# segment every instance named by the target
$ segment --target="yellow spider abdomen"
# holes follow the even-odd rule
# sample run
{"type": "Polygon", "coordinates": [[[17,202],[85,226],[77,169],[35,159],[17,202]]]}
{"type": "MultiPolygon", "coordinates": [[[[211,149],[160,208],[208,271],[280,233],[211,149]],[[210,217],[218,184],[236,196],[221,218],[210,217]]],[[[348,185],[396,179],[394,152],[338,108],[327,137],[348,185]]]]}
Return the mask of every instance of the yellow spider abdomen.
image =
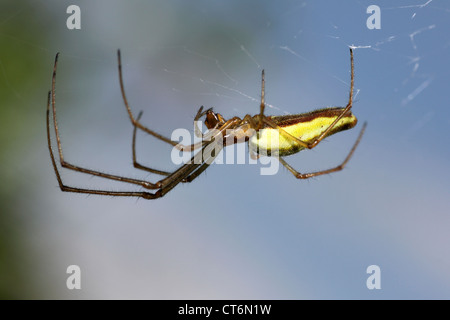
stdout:
{"type": "MultiPolygon", "coordinates": [[[[306,143],[311,143],[321,135],[335,120],[338,116],[339,112],[342,112],[343,108],[331,108],[319,110],[305,114],[289,116],[276,116],[268,118],[280,127],[277,129],[267,126],[259,131],[260,132],[249,139],[249,148],[256,153],[264,155],[272,155],[285,156],[297,153],[306,147],[288,135],[288,134],[306,143]]],[[[340,131],[346,130],[352,128],[356,125],[357,121],[356,117],[351,112],[349,114],[341,118],[338,122],[327,135],[328,136],[340,131]]]]}

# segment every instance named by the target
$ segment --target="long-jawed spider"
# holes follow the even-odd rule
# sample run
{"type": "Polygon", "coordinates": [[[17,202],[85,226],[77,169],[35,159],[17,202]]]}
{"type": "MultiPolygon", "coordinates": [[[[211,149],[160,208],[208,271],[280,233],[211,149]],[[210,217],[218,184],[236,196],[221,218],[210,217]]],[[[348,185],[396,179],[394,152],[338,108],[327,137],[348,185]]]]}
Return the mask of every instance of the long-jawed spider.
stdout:
{"type": "Polygon", "coordinates": [[[191,182],[207,169],[214,159],[218,156],[218,152],[210,153],[209,157],[203,158],[199,164],[194,155],[190,160],[175,171],[171,173],[150,168],[137,162],[135,148],[136,129],[139,129],[183,151],[191,151],[201,148],[200,152],[204,151],[211,143],[220,141],[219,145],[220,149],[233,144],[248,141],[250,152],[256,157],[262,155],[277,156],[280,162],[298,179],[305,179],[342,170],[352,156],[362,137],[366,127],[365,122],[357,139],[342,163],[335,167],[329,169],[308,173],[300,173],[288,164],[283,157],[296,153],[304,149],[311,149],[317,146],[324,138],[341,131],[353,128],[358,121],[351,111],[354,85],[354,71],[353,52],[350,47],[351,69],[351,83],[348,104],[344,107],[336,107],[321,109],[302,114],[278,116],[268,116],[264,115],[265,107],[265,78],[263,69],[262,74],[260,113],[253,116],[247,114],[243,118],[235,117],[227,120],[211,109],[204,111],[202,106],[198,111],[194,121],[198,121],[201,117],[205,116],[204,122],[210,133],[209,138],[188,146],[181,145],[161,135],[141,124],[140,119],[142,112],[135,118],[127,101],[123,82],[120,50],[117,51],[120,88],[126,109],[134,128],[133,132],[132,153],[134,167],[166,177],[154,183],[147,181],[116,175],[109,174],[74,165],[64,160],[56,116],[55,90],[58,59],[59,54],[56,55],[53,71],[51,90],[48,94],[47,109],[47,134],[48,146],[53,167],[61,190],[67,192],[113,196],[140,197],[147,199],[161,198],[181,182],[191,182]],[[50,109],[52,109],[53,123],[61,166],[68,169],[112,180],[138,185],[148,190],[155,190],[154,192],[144,191],[115,191],[90,189],[67,186],[63,182],[59,173],[51,145],[50,130],[50,109]],[[270,143],[277,140],[276,144],[270,143]]]}

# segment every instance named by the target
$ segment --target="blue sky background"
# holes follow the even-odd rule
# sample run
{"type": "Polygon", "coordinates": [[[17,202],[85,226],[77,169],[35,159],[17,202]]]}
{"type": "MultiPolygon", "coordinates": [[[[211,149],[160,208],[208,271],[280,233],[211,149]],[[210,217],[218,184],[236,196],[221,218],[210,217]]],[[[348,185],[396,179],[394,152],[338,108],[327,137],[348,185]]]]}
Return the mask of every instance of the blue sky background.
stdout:
{"type": "MultiPolygon", "coordinates": [[[[401,1],[93,1],[76,1],[81,9],[81,30],[66,29],[66,9],[72,1],[2,1],[0,13],[0,111],[2,151],[0,155],[2,253],[0,263],[0,286],[3,297],[34,298],[259,299],[450,299],[450,175],[449,171],[450,85],[450,5],[444,1],[401,1]],[[329,106],[342,106],[347,104],[350,78],[349,45],[358,47],[355,51],[355,101],[352,109],[360,122],[355,129],[331,137],[314,149],[285,159],[302,173],[333,167],[342,161],[355,140],[363,122],[368,121],[367,133],[344,171],[300,182],[283,168],[275,176],[260,176],[258,165],[215,165],[191,184],[180,185],[163,198],[153,201],[60,193],[48,155],[45,132],[45,107],[55,53],[61,52],[57,84],[57,108],[65,159],[92,169],[156,181],[156,177],[131,167],[131,126],[122,103],[117,75],[116,50],[121,48],[127,96],[134,111],[144,110],[143,123],[168,137],[175,128],[190,128],[198,106],[213,107],[227,118],[259,112],[261,68],[265,68],[267,114],[300,113],[329,106]],[[82,290],[72,292],[66,288],[66,268],[75,263],[82,271],[82,290]],[[368,30],[366,8],[374,3],[381,8],[381,30],[368,30]],[[367,267],[374,264],[381,268],[381,290],[366,289],[367,267]]],[[[167,171],[175,168],[170,161],[170,147],[141,133],[138,138],[138,156],[141,162],[167,171]]],[[[137,188],[62,170],[63,181],[68,185],[131,191],[137,188]]]]}

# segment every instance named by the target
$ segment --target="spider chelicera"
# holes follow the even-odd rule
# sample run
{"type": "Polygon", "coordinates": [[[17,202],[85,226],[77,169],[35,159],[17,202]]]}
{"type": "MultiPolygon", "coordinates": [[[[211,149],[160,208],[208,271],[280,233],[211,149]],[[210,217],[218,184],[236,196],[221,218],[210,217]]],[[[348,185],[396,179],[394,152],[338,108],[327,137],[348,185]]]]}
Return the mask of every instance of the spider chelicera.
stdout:
{"type": "MultiPolygon", "coordinates": [[[[353,154],[363,135],[366,125],[364,124],[355,143],[342,163],[335,167],[329,169],[308,173],[299,173],[282,158],[305,149],[311,149],[318,145],[324,138],[337,132],[353,128],[358,121],[351,111],[354,83],[354,71],[353,52],[350,47],[351,71],[351,81],[349,99],[346,107],[336,107],[321,109],[302,114],[278,116],[268,116],[264,115],[265,82],[263,69],[262,74],[260,113],[253,116],[246,114],[244,118],[234,117],[227,120],[211,109],[204,111],[201,106],[194,119],[195,123],[205,115],[204,123],[208,129],[209,138],[197,143],[187,146],[175,142],[161,135],[141,124],[140,119],[142,112],[135,118],[127,101],[123,82],[120,49],[117,53],[120,88],[124,103],[133,127],[132,154],[134,167],[166,177],[154,183],[147,181],[109,174],[74,165],[64,160],[56,116],[55,90],[58,59],[59,54],[56,55],[53,71],[51,90],[48,94],[47,109],[47,134],[48,146],[53,167],[61,190],[65,192],[115,196],[136,197],[141,197],[145,199],[154,199],[162,197],[181,182],[191,182],[207,169],[214,159],[218,156],[218,152],[212,152],[209,157],[202,158],[201,162],[195,161],[195,154],[190,160],[175,171],[171,173],[150,168],[137,162],[135,148],[136,130],[139,129],[183,151],[191,151],[200,148],[202,153],[212,143],[218,143],[219,149],[237,143],[248,141],[250,151],[253,158],[261,155],[276,156],[283,165],[298,179],[305,179],[342,170],[353,154]],[[50,130],[50,105],[52,110],[53,123],[61,166],[68,169],[112,180],[138,185],[148,190],[155,190],[154,192],[144,191],[115,191],[90,189],[68,186],[64,184],[59,173],[51,145],[50,130]],[[277,140],[276,144],[270,143],[277,140]]],[[[198,129],[196,125],[196,134],[198,129]]]]}

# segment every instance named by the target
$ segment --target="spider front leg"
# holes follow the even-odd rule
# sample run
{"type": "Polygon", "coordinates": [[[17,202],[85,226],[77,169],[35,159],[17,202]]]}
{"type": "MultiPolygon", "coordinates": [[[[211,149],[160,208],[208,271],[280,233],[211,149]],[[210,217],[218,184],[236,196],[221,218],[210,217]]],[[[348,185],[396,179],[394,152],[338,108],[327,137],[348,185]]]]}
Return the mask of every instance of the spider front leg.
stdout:
{"type": "MultiPolygon", "coordinates": [[[[46,112],[46,119],[47,139],[48,147],[53,168],[61,191],[66,192],[85,194],[87,194],[133,197],[141,197],[147,199],[154,199],[159,197],[156,193],[154,194],[149,192],[119,191],[98,190],[74,187],[68,186],[64,184],[58,170],[54,154],[51,146],[50,129],[50,106],[51,100],[53,107],[53,116],[59,152],[60,154],[60,161],[63,166],[72,170],[99,176],[104,178],[141,185],[145,187],[146,185],[153,186],[147,182],[106,174],[82,168],[69,164],[63,160],[60,140],[58,132],[54,102],[54,81],[53,84],[53,90],[48,93],[47,107],[46,112]]],[[[54,78],[56,73],[54,72],[54,78]]]]}
{"type": "MultiPolygon", "coordinates": [[[[49,93],[49,97],[47,103],[47,123],[48,145],[53,162],[54,162],[54,158],[52,150],[51,150],[49,122],[49,116],[50,104],[52,108],[53,123],[56,139],[60,162],[62,167],[72,170],[97,176],[113,180],[139,185],[147,189],[158,189],[159,187],[152,183],[146,181],[140,180],[119,176],[108,174],[101,172],[74,165],[66,161],[64,158],[57,120],[56,113],[56,77],[59,53],[55,58],[52,79],[52,89],[49,93]]],[[[61,187],[62,183],[60,180],[59,174],[56,172],[57,176],[61,187]]],[[[54,170],[57,171],[56,165],[54,170]]]]}
{"type": "MultiPolygon", "coordinates": [[[[132,152],[133,166],[138,169],[146,171],[152,173],[160,175],[169,176],[170,174],[169,172],[153,169],[149,167],[142,165],[137,161],[136,152],[136,140],[137,126],[134,126],[133,130],[132,147],[132,152]]],[[[143,111],[141,111],[136,119],[138,121],[139,121],[143,113],[143,111]]]]}
{"type": "Polygon", "coordinates": [[[338,171],[342,170],[353,155],[363,135],[367,125],[365,121],[356,141],[344,160],[341,164],[333,168],[325,170],[309,173],[301,173],[297,171],[292,167],[281,157],[278,158],[281,163],[298,179],[306,179],[321,175],[327,174],[338,171]]]}
{"type": "Polygon", "coordinates": [[[199,127],[198,126],[198,122],[200,118],[209,112],[212,111],[212,108],[203,111],[203,106],[201,106],[198,111],[194,119],[194,132],[196,137],[201,138],[203,142],[203,134],[199,127]]]}
{"type": "Polygon", "coordinates": [[[46,122],[47,140],[48,148],[53,168],[61,191],[84,194],[105,195],[111,196],[130,197],[140,197],[146,199],[156,199],[163,196],[175,186],[179,183],[185,181],[192,181],[202,172],[206,169],[205,163],[197,165],[189,163],[183,166],[173,173],[167,178],[154,183],[130,178],[122,176],[113,175],[73,165],[64,160],[58,126],[56,116],[56,74],[59,54],[56,54],[52,79],[52,90],[48,92],[47,106],[46,111],[46,122]],[[50,125],[50,106],[51,106],[53,118],[53,123],[60,160],[62,167],[79,172],[92,175],[111,180],[138,185],[147,189],[157,189],[155,193],[143,191],[116,191],[81,188],[68,186],[64,184],[58,169],[55,157],[51,146],[50,125]],[[162,181],[171,186],[163,192],[162,181]],[[199,165],[199,170],[195,171],[199,165]]]}
{"type": "Polygon", "coordinates": [[[196,150],[204,144],[202,143],[197,143],[186,146],[178,143],[154,131],[143,125],[139,121],[139,119],[135,118],[132,112],[126,97],[125,90],[123,82],[122,70],[121,57],[120,50],[117,51],[118,59],[118,63],[119,77],[120,87],[124,103],[131,122],[132,122],[133,127],[136,127],[149,134],[175,147],[181,151],[189,151],[196,150]]]}
{"type": "Polygon", "coordinates": [[[222,139],[224,133],[230,126],[232,124],[230,120],[218,130],[214,136],[212,136],[211,140],[207,141],[199,152],[202,160],[201,163],[196,163],[197,153],[192,157],[190,161],[166,178],[160,181],[161,188],[160,192],[162,197],[163,196],[179,184],[183,178],[187,182],[191,182],[195,179],[202,173],[206,170],[218,155],[223,148],[223,143],[222,139]],[[204,154],[210,144],[215,144],[219,147],[214,149],[209,153],[204,154]]]}
{"type": "MultiPolygon", "coordinates": [[[[132,147],[132,152],[133,166],[138,169],[146,171],[152,173],[165,176],[170,176],[171,174],[172,173],[168,172],[151,168],[147,166],[145,166],[141,164],[137,161],[136,150],[136,138],[137,128],[135,125],[133,130],[132,147]]],[[[137,120],[138,122],[141,117],[144,111],[140,111],[138,115],[137,120]]],[[[188,178],[181,180],[181,182],[190,182],[194,179],[186,179],[188,178]]]]}

